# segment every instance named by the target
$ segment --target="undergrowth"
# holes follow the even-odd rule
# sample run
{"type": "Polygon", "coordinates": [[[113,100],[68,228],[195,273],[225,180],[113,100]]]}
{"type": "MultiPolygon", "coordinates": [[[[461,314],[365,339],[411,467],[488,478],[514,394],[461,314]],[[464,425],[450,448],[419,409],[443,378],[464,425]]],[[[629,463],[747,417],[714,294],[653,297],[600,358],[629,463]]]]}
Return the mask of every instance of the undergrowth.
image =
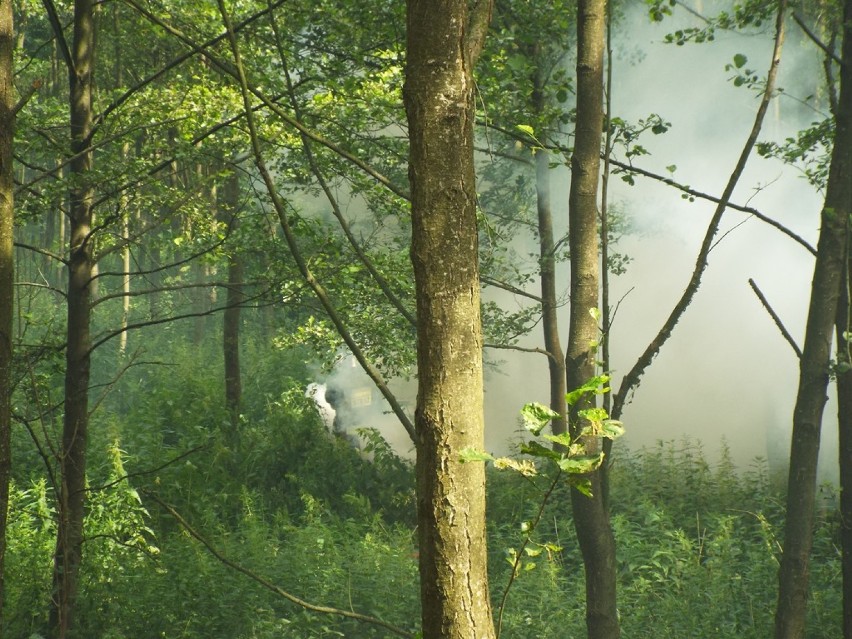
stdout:
{"type": "MultiPolygon", "coordinates": [[[[370,459],[324,429],[296,377],[286,379],[285,391],[273,394],[260,383],[243,417],[239,450],[224,439],[216,370],[195,371],[189,358],[171,366],[166,376],[143,375],[123,381],[139,401],[121,401],[96,414],[91,445],[90,495],[76,635],[77,639],[251,639],[333,637],[377,638],[390,636],[383,628],[304,610],[221,563],[156,500],[175,509],[214,550],[277,586],[309,602],[372,615],[413,633],[420,624],[412,468],[373,437],[370,459]]],[[[623,636],[629,639],[703,637],[747,639],[767,636],[772,628],[783,517],[782,498],[761,459],[745,470],[737,469],[725,453],[719,462],[708,462],[698,442],[684,440],[632,451],[617,446],[611,477],[611,510],[618,551],[619,609],[623,636]]],[[[501,636],[524,639],[585,637],[583,568],[571,522],[568,488],[555,492],[525,554],[520,573],[506,599],[501,636]]],[[[4,635],[10,637],[45,637],[55,528],[54,492],[35,466],[18,469],[11,497],[4,635]]],[[[544,485],[517,475],[489,472],[488,521],[492,600],[499,605],[527,524],[537,510],[544,485]]],[[[840,620],[838,517],[829,499],[818,517],[812,562],[808,638],[829,639],[838,636],[840,620]]],[[[26,447],[26,434],[18,431],[17,448],[26,447]]]]}

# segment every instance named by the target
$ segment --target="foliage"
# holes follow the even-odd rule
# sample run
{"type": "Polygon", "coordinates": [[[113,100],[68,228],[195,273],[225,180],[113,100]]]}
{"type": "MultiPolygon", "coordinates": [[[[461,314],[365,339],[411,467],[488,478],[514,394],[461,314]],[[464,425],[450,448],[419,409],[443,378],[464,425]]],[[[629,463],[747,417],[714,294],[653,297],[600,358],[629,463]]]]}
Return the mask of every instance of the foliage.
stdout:
{"type": "MultiPolygon", "coordinates": [[[[136,437],[134,455],[125,455],[107,437],[95,446],[92,499],[81,604],[85,638],[152,637],[191,639],[213,636],[261,639],[275,637],[386,636],[373,628],[299,610],[222,566],[155,505],[138,498],[132,486],[145,485],[179,508],[223,554],[311,601],[370,613],[410,630],[418,616],[417,562],[410,503],[394,505],[394,495],[407,494],[397,482],[412,472],[370,435],[374,465],[356,461],[339,442],[316,427],[296,391],[276,399],[258,391],[245,410],[253,422],[242,441],[250,443],[248,462],[223,473],[229,455],[198,411],[176,415],[167,398],[196,395],[199,407],[206,401],[190,364],[185,368],[156,368],[144,384],[121,402],[141,411],[127,414],[133,430],[155,430],[132,420],[144,409],[172,417],[176,436],[170,446],[136,437]],[[107,486],[124,475],[162,464],[203,433],[213,440],[208,448],[156,472],[107,486]],[[277,471],[262,471],[279,456],[277,471]]],[[[676,638],[687,636],[762,637],[770,626],[782,515],[780,499],[762,459],[748,472],[737,475],[727,455],[715,464],[707,461],[697,441],[669,442],[633,452],[620,448],[612,465],[613,524],[619,544],[620,606],[625,636],[676,638]]],[[[549,501],[531,543],[521,547],[550,478],[494,471],[489,474],[489,547],[495,598],[513,571],[513,549],[523,557],[505,606],[504,636],[534,639],[543,636],[582,637],[583,622],[582,565],[562,493],[549,501]]],[[[53,539],[52,491],[42,482],[14,489],[10,541],[10,637],[43,632],[53,539]]],[[[814,553],[810,637],[834,637],[839,604],[837,513],[829,507],[818,523],[814,553]]],[[[548,415],[531,407],[531,423],[541,423],[548,415]]]]}
{"type": "Polygon", "coordinates": [[[824,191],[828,178],[830,158],[830,150],[833,144],[834,130],[834,124],[833,119],[827,118],[820,121],[814,122],[808,127],[800,131],[793,137],[787,137],[783,143],[769,142],[758,143],[757,148],[758,153],[764,157],[778,159],[787,164],[795,166],[802,172],[802,176],[813,186],[819,190],[824,191]]]}
{"type": "MultiPolygon", "coordinates": [[[[185,514],[226,555],[308,599],[379,616],[414,631],[419,613],[412,467],[365,424],[363,451],[327,432],[303,389],[340,354],[340,343],[301,277],[246,163],[244,125],[232,80],[209,59],[194,54],[158,75],[189,48],[125,3],[104,3],[99,10],[96,164],[89,177],[97,190],[97,225],[92,234],[100,269],[94,321],[93,401],[88,500],[78,637],[380,637],[382,632],[287,605],[216,561],[145,495],[153,493],[185,514]],[[247,301],[242,327],[243,391],[238,445],[223,437],[230,418],[222,402],[219,321],[205,314],[221,304],[227,259],[245,257],[247,301]],[[130,323],[146,324],[188,314],[187,319],[133,329],[127,353],[112,347],[121,325],[125,247],[132,257],[130,323]],[[225,211],[215,193],[234,171],[242,177],[237,210],[225,211]]],[[[61,230],[68,188],[66,80],[42,5],[34,0],[16,0],[18,88],[41,85],[19,114],[16,139],[18,228],[19,250],[14,409],[16,417],[4,637],[45,634],[55,537],[55,477],[63,390],[65,238],[61,230]]],[[[773,601],[781,507],[764,466],[738,477],[728,459],[712,467],[694,442],[618,454],[613,472],[614,524],[619,543],[624,635],[631,637],[765,637],[773,601]]],[[[561,171],[571,152],[567,129],[574,116],[570,66],[573,2],[499,2],[478,75],[481,259],[486,279],[526,291],[538,278],[534,159],[544,152],[561,171]]],[[[253,85],[304,126],[372,165],[395,185],[405,184],[407,146],[401,106],[405,22],[402,2],[348,3],[296,1],[239,33],[253,85]]],[[[389,375],[408,375],[413,365],[413,329],[382,292],[340,229],[347,222],[364,253],[407,309],[413,308],[407,204],[356,167],[316,141],[307,142],[291,124],[264,109],[261,134],[304,255],[370,357],[389,375]]],[[[583,634],[581,569],[562,482],[532,527],[551,481],[534,462],[579,475],[601,464],[600,455],[585,455],[572,438],[541,433],[552,414],[530,405],[526,432],[548,443],[524,442],[525,457],[500,457],[469,451],[469,458],[518,472],[490,473],[489,528],[493,583],[516,580],[503,611],[506,637],[568,637],[583,634]]],[[[832,637],[838,605],[837,515],[828,508],[818,523],[812,574],[812,637],[832,637]]],[[[825,119],[781,143],[761,143],[760,153],[799,166],[812,185],[823,186],[834,127],[825,119]]],[[[219,15],[208,2],[143,3],[200,44],[221,34],[219,15]]],[[[712,41],[719,29],[758,29],[772,2],[741,2],[703,27],[670,34],[673,43],[712,41]]],[[[483,313],[490,342],[509,345],[536,325],[539,309],[486,302],[483,313]]],[[[611,118],[616,147],[629,159],[647,154],[641,136],[665,134],[671,125],[660,114],[635,121],[611,118]]],[[[618,436],[620,425],[596,410],[584,413],[596,435],[618,436]]],[[[728,65],[735,85],[754,83],[743,53],[728,65]]],[[[266,1],[233,2],[237,21],[266,9],[266,1]]],[[[652,20],[662,20],[676,2],[647,0],[652,20]]],[[[56,2],[63,24],[70,24],[71,2],[56,2]]],[[[555,260],[566,260],[567,243],[557,237],[555,260]]],[[[627,258],[615,255],[610,269],[622,270],[627,258]]],[[[207,50],[224,59],[223,48],[214,42],[207,50]]],[[[599,391],[599,379],[582,393],[599,391]]]]}
{"type": "MultiPolygon", "coordinates": [[[[724,450],[718,463],[710,464],[697,441],[669,442],[632,452],[621,447],[611,469],[613,525],[619,549],[619,607],[624,635],[641,639],[694,637],[763,638],[772,627],[779,553],[778,538],[783,529],[782,496],[770,481],[764,460],[756,460],[751,470],[737,474],[724,450]]],[[[508,600],[504,623],[505,636],[531,638],[542,636],[584,637],[582,563],[570,523],[565,523],[564,500],[552,499],[537,532],[539,537],[563,549],[559,552],[543,552],[527,559],[535,566],[518,574],[508,600]]],[[[512,571],[505,557],[524,535],[546,485],[511,473],[493,473],[490,477],[489,506],[493,584],[505,583],[512,571]]],[[[818,520],[813,565],[808,636],[826,638],[836,636],[840,607],[839,557],[836,549],[839,520],[835,502],[818,520]]]]}

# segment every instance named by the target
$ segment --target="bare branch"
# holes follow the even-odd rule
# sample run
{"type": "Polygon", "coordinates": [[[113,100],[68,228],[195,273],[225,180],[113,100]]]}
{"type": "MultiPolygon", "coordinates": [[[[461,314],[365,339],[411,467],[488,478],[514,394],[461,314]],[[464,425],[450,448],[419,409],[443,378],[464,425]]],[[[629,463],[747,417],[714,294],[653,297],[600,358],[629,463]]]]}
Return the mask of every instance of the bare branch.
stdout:
{"type": "MultiPolygon", "coordinates": [[[[721,198],[702,192],[677,182],[670,178],[611,158],[610,163],[627,172],[650,178],[668,185],[691,196],[719,204],[721,203],[721,198]]],[[[749,206],[728,202],[725,207],[747,213],[775,228],[801,245],[812,254],[816,256],[816,250],[804,239],[785,226],[754,208],[749,206]]]]}
{"type": "Polygon", "coordinates": [[[40,247],[37,247],[17,241],[13,243],[15,247],[25,249],[45,256],[55,260],[67,266],[68,261],[59,255],[58,255],[40,247]]]}
{"type": "MultiPolygon", "coordinates": [[[[95,351],[99,347],[110,340],[128,331],[146,327],[154,326],[184,319],[209,316],[233,307],[234,306],[224,305],[199,312],[194,312],[137,322],[109,332],[92,344],[90,349],[90,353],[95,351]]],[[[261,297],[258,295],[247,299],[238,306],[242,307],[246,306],[245,302],[250,302],[261,297]]]]}
{"type": "Polygon", "coordinates": [[[801,359],[802,351],[792,336],[787,330],[782,321],[772,308],[766,298],[760,290],[754,280],[751,277],[748,282],[754,292],[775,323],[782,335],[793,349],[799,359],[801,359]]]}
{"type": "Polygon", "coordinates": [[[504,290],[513,294],[528,298],[540,304],[542,300],[540,296],[528,292],[520,288],[505,282],[486,276],[480,276],[481,283],[504,290]]]}
{"type": "Polygon", "coordinates": [[[58,44],[58,47],[69,71],[73,73],[75,66],[67,41],[64,35],[64,31],[61,23],[53,0],[42,0],[48,16],[48,18],[58,44]]]}
{"type": "Polygon", "coordinates": [[[186,451],[167,461],[160,465],[150,469],[128,473],[105,484],[98,486],[90,486],[85,489],[89,492],[102,491],[108,489],[122,482],[134,478],[154,474],[185,458],[209,447],[209,444],[202,444],[186,451]]]}
{"type": "Polygon", "coordinates": [[[804,33],[810,39],[833,61],[839,65],[843,64],[842,60],[835,52],[833,48],[827,45],[809,28],[804,19],[798,12],[793,12],[792,16],[794,20],[804,33]]]}
{"type": "Polygon", "coordinates": [[[163,501],[156,494],[143,489],[143,494],[158,504],[175,519],[186,532],[204,546],[206,550],[224,565],[248,577],[265,588],[285,599],[307,610],[318,613],[338,616],[379,626],[398,636],[409,638],[413,638],[413,634],[377,618],[368,615],[327,606],[314,604],[300,598],[277,586],[264,577],[245,567],[229,559],[219,551],[185,520],[175,509],[163,501]]]}
{"type": "Polygon", "coordinates": [[[21,111],[26,104],[32,97],[35,93],[42,85],[42,81],[39,79],[33,81],[29,87],[24,91],[22,93],[19,100],[14,106],[12,110],[12,116],[14,117],[17,113],[21,111]]]}
{"type": "Polygon", "coordinates": [[[551,353],[541,348],[529,347],[524,347],[508,344],[484,343],[482,348],[487,348],[499,350],[509,350],[527,353],[541,354],[546,356],[551,359],[556,359],[557,355],[551,353]]]}
{"type": "Polygon", "coordinates": [[[774,92],[785,30],[784,23],[786,0],[780,0],[777,14],[775,43],[762,97],[752,128],[708,226],[690,279],[680,299],[659,331],[622,380],[618,391],[613,398],[612,418],[618,419],[629,395],[637,387],[644,372],[656,356],[663,345],[671,335],[675,327],[690,304],[700,285],[702,276],[707,267],[709,253],[722,218],[732,194],[745,168],[746,163],[756,142],[761,126],[774,92]]]}

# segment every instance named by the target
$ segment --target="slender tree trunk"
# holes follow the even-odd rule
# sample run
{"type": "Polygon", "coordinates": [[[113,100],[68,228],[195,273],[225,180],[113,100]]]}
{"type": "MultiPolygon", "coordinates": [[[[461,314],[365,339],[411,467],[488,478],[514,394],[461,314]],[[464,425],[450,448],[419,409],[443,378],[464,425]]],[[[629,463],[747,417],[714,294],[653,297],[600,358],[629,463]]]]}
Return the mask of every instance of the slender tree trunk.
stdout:
{"type": "Polygon", "coordinates": [[[90,371],[90,337],[91,291],[93,268],[91,239],[93,190],[85,181],[92,166],[91,136],[92,124],[92,83],[94,40],[93,0],[76,0],[74,6],[74,38],[69,62],[71,154],[70,224],[69,271],[67,298],[68,317],[66,358],[64,418],[60,465],[61,481],[58,512],[58,532],[55,557],[53,598],[50,619],[51,636],[65,639],[72,626],[82,552],[88,419],[88,391],[90,371]]]}
{"type": "Polygon", "coordinates": [[[850,34],[852,15],[852,0],[846,0],[844,10],[843,65],[840,72],[840,89],[835,128],[835,136],[817,251],[804,344],[800,361],[800,378],[793,418],[793,429],[788,480],[784,548],[779,574],[779,593],[775,624],[775,639],[798,639],[804,636],[809,573],[809,555],[812,548],[817,465],[820,439],[820,431],[828,384],[832,337],[847,254],[848,217],[852,211],[852,182],[848,179],[852,171],[852,38],[850,34]]]}
{"type": "MultiPolygon", "coordinates": [[[[235,445],[239,440],[239,418],[242,392],[239,352],[239,345],[241,305],[243,301],[243,269],[242,258],[235,246],[228,258],[228,284],[226,306],[223,316],[223,333],[225,401],[230,420],[230,429],[229,438],[235,445]]],[[[239,204],[239,181],[238,174],[235,170],[228,178],[224,187],[222,212],[229,218],[236,215],[239,204]]],[[[230,225],[234,231],[237,227],[236,220],[230,225]]]]}
{"type": "MultiPolygon", "coordinates": [[[[548,355],[550,398],[550,408],[560,416],[552,421],[552,429],[555,434],[564,433],[567,429],[566,410],[566,372],[558,325],[558,303],[556,289],[556,264],[550,182],[550,155],[542,149],[535,154],[539,250],[539,268],[541,283],[542,324],[545,349],[548,355]]],[[[542,113],[545,107],[543,70],[537,64],[532,99],[533,109],[536,114],[542,113]]]]}
{"type": "MultiPolygon", "coordinates": [[[[589,311],[599,307],[598,214],[597,206],[603,114],[603,61],[606,0],[579,0],[578,5],[577,110],[569,205],[569,237],[571,272],[570,282],[571,302],[568,344],[566,358],[568,388],[578,388],[596,374],[596,345],[600,338],[597,320],[589,311]]],[[[572,499],[575,525],[585,568],[586,590],[586,616],[588,635],[591,639],[614,639],[620,635],[616,606],[616,579],[615,542],[603,496],[600,470],[590,474],[593,496],[588,498],[573,488],[572,499]]],[[[602,445],[598,437],[586,437],[583,442],[589,454],[597,453],[602,445]]],[[[570,420],[574,434],[579,433],[582,426],[576,411],[589,406],[573,406],[570,420]]]]}
{"type": "Polygon", "coordinates": [[[6,535],[11,467],[10,437],[11,433],[11,409],[10,404],[14,285],[14,255],[13,251],[14,195],[12,152],[15,116],[14,111],[13,60],[14,38],[12,0],[0,0],[0,636],[4,635],[3,610],[5,587],[4,571],[6,544],[6,535]]]}
{"type": "MultiPolygon", "coordinates": [[[[205,261],[193,260],[191,268],[194,275],[194,280],[199,286],[193,290],[192,295],[193,305],[196,316],[193,321],[192,336],[192,343],[198,347],[202,344],[207,333],[208,323],[208,314],[215,303],[216,288],[202,286],[209,281],[212,271],[210,264],[205,261]]],[[[211,211],[218,216],[217,184],[206,176],[205,167],[200,164],[196,164],[194,175],[200,188],[203,188],[211,211]]],[[[180,234],[192,234],[191,227],[192,222],[188,218],[176,214],[175,228],[180,228],[180,234]]],[[[187,183],[192,174],[188,172],[187,183]]]]}
{"type": "MultiPolygon", "coordinates": [[[[122,194],[120,205],[122,212],[122,237],[124,244],[121,251],[122,261],[122,291],[124,295],[122,301],[122,311],[120,327],[122,331],[119,337],[119,355],[123,357],[127,353],[128,341],[127,327],[130,319],[131,305],[131,248],[130,227],[131,213],[128,209],[128,198],[122,194]]],[[[125,143],[122,149],[122,157],[126,160],[129,156],[129,143],[125,143]]],[[[120,81],[117,86],[123,86],[120,81]]]]}
{"type": "Polygon", "coordinates": [[[474,110],[472,68],[481,48],[491,11],[489,3],[474,4],[469,12],[467,0],[408,0],[407,64],[404,95],[410,135],[409,175],[412,201],[412,258],[416,282],[417,310],[418,397],[415,417],[419,553],[423,638],[428,639],[487,639],[495,636],[488,590],[485,524],[485,480],[483,464],[459,462],[463,447],[484,448],[484,426],[476,190],[473,157],[473,130],[474,110]]]}

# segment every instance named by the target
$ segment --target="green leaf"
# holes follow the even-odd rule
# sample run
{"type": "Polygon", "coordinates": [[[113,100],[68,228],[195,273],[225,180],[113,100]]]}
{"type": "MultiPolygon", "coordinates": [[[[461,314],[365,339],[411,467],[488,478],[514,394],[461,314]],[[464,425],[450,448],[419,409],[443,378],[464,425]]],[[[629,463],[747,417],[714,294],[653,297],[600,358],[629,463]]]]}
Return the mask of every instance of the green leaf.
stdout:
{"type": "Polygon", "coordinates": [[[543,435],[544,439],[565,447],[570,447],[573,441],[569,433],[565,432],[557,435],[543,435]]]}
{"type": "Polygon", "coordinates": [[[591,484],[591,481],[587,478],[577,478],[571,482],[572,486],[585,496],[591,498],[593,495],[591,484]]]}
{"type": "Polygon", "coordinates": [[[523,124],[519,124],[515,127],[522,132],[525,133],[531,137],[535,137],[533,126],[523,124]]]}
{"type": "Polygon", "coordinates": [[[602,452],[597,455],[589,456],[586,455],[573,457],[567,457],[559,460],[557,464],[561,470],[570,474],[585,474],[593,471],[600,466],[604,459],[604,455],[602,452]]]}
{"type": "Polygon", "coordinates": [[[569,406],[573,406],[584,396],[591,393],[596,394],[601,394],[609,391],[609,388],[599,388],[607,383],[610,378],[608,375],[600,375],[592,378],[585,383],[580,387],[566,394],[566,401],[569,406]]]}
{"type": "Polygon", "coordinates": [[[551,459],[558,461],[562,459],[562,455],[559,453],[534,441],[530,441],[521,445],[521,453],[540,458],[551,459]]]}
{"type": "Polygon", "coordinates": [[[610,420],[608,419],[603,422],[603,427],[600,434],[603,437],[614,440],[622,436],[625,431],[622,422],[615,420],[610,420]]]}
{"type": "Polygon", "coordinates": [[[747,57],[743,54],[739,53],[734,55],[733,61],[736,68],[742,68],[747,62],[747,57]]]}
{"type": "Polygon", "coordinates": [[[593,422],[599,423],[608,418],[608,413],[604,408],[598,407],[594,407],[588,409],[582,410],[577,413],[580,418],[593,422]]]}
{"type": "Polygon", "coordinates": [[[494,457],[488,453],[476,449],[471,447],[466,447],[461,450],[459,454],[459,460],[463,463],[478,461],[493,461],[494,457]]]}
{"type": "Polygon", "coordinates": [[[542,429],[550,423],[554,419],[560,416],[548,407],[538,402],[533,402],[525,405],[521,410],[521,414],[523,419],[524,427],[534,435],[539,435],[542,429]]]}
{"type": "Polygon", "coordinates": [[[514,567],[517,560],[517,552],[514,548],[510,548],[505,552],[507,553],[506,560],[510,566],[514,567]]]}

